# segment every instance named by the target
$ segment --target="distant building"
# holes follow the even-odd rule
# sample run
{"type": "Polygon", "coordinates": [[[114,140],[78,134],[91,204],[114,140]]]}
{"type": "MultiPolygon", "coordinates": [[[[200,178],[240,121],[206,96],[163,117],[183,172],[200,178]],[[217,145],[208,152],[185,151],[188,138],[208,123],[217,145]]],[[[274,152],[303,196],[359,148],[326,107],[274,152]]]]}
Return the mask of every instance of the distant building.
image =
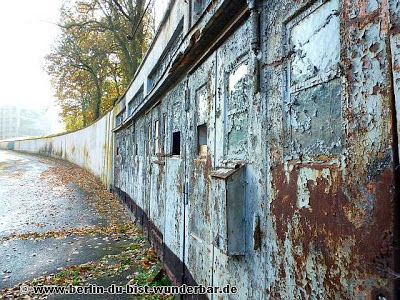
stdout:
{"type": "Polygon", "coordinates": [[[14,106],[0,106],[0,140],[5,139],[17,137],[36,136],[45,135],[51,133],[51,122],[47,119],[44,111],[40,110],[24,109],[14,106]]]}
{"type": "Polygon", "coordinates": [[[0,107],[0,140],[3,139],[10,138],[18,136],[18,130],[20,126],[19,124],[20,122],[20,111],[17,107],[13,106],[2,106],[4,107],[0,107]]]}

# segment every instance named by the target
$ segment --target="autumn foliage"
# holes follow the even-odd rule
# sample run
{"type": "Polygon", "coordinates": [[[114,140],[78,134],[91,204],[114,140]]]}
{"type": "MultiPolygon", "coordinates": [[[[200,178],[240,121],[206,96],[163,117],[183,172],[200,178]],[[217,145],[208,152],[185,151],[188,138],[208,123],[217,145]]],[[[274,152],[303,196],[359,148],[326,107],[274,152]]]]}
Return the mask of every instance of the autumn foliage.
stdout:
{"type": "Polygon", "coordinates": [[[67,0],[62,7],[59,24],[61,32],[54,44],[51,53],[46,56],[46,71],[50,75],[56,98],[61,109],[61,116],[65,123],[67,131],[79,129],[92,123],[110,109],[119,98],[133,77],[154,34],[153,4],[148,0],[67,0]]]}

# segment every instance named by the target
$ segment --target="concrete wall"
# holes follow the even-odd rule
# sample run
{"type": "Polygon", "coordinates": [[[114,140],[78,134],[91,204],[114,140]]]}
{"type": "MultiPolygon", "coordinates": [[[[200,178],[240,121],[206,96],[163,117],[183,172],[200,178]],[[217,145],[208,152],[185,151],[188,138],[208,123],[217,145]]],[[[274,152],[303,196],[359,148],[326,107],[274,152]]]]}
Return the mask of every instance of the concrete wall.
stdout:
{"type": "Polygon", "coordinates": [[[191,15],[191,1],[171,1],[170,10],[151,49],[127,92],[112,112],[90,127],[64,136],[26,141],[15,141],[14,149],[51,154],[78,163],[102,178],[129,207],[136,222],[143,228],[164,262],[165,269],[173,282],[219,286],[230,284],[238,287],[238,294],[229,296],[208,295],[211,299],[397,299],[398,256],[396,243],[398,239],[397,192],[399,89],[398,1],[357,1],[252,1],[228,0],[210,1],[199,20],[191,15]]]}
{"type": "Polygon", "coordinates": [[[112,129],[114,125],[115,115],[113,110],[108,113],[94,124],[84,129],[64,135],[60,135],[52,137],[23,140],[15,140],[11,142],[4,141],[0,142],[0,148],[32,153],[37,153],[67,160],[76,164],[88,170],[98,177],[108,188],[112,185],[113,171],[113,136],[112,129]]]}

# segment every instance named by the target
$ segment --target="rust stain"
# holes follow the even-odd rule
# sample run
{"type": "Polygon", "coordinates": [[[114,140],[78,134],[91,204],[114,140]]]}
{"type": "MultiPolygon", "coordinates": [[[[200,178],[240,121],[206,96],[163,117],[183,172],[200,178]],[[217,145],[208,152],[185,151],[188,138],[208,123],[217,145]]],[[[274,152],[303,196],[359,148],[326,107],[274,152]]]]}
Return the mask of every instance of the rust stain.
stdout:
{"type": "MultiPolygon", "coordinates": [[[[351,258],[350,265],[344,266],[353,272],[357,270],[361,274],[375,274],[375,278],[387,288],[386,293],[390,290],[390,281],[383,280],[393,268],[393,251],[392,230],[387,228],[392,228],[394,221],[386,212],[393,211],[393,191],[394,187],[393,178],[393,172],[389,169],[385,169],[381,175],[373,181],[366,184],[366,192],[374,198],[373,207],[371,211],[362,208],[364,200],[362,190],[355,188],[357,184],[350,182],[342,182],[342,173],[337,171],[331,187],[325,178],[318,178],[316,184],[307,184],[310,192],[310,209],[297,209],[296,204],[298,196],[292,182],[297,182],[300,166],[295,166],[290,173],[288,182],[283,165],[278,165],[273,171],[273,183],[276,193],[271,208],[271,212],[275,217],[276,232],[281,241],[286,240],[288,232],[292,245],[300,245],[303,250],[300,254],[294,255],[297,265],[297,270],[301,270],[307,261],[307,256],[314,251],[320,253],[328,270],[341,269],[340,261],[336,255],[344,241],[348,240],[353,242],[349,253],[343,254],[351,258]],[[350,187],[351,191],[342,192],[345,186],[350,187]],[[329,186],[329,193],[325,192],[329,186]],[[381,273],[386,273],[383,278],[381,273]]],[[[343,291],[342,296],[346,296],[340,284],[343,274],[332,272],[325,277],[324,285],[332,291],[343,291]]]]}

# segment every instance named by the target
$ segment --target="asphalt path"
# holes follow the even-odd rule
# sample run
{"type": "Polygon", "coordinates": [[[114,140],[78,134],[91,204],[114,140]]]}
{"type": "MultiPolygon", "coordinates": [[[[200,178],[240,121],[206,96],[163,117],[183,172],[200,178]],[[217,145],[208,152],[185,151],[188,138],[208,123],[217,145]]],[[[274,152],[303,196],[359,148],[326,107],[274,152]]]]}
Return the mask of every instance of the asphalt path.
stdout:
{"type": "MultiPolygon", "coordinates": [[[[106,226],[110,220],[100,215],[89,205],[87,192],[73,182],[54,185],[49,178],[52,172],[46,172],[46,181],[42,177],[43,173],[54,167],[52,161],[43,157],[0,150],[0,290],[5,288],[12,287],[23,281],[29,281],[47,274],[53,274],[62,268],[98,260],[108,254],[115,255],[131,242],[129,239],[111,239],[104,234],[58,237],[50,237],[42,239],[30,238],[14,238],[8,239],[8,237],[28,233],[45,233],[51,231],[67,230],[73,228],[82,228],[86,226],[106,226]]],[[[111,278],[100,281],[106,284],[115,281],[111,278]]],[[[68,298],[65,296],[58,296],[57,299],[68,298]]],[[[96,296],[98,298],[113,298],[96,296]]]]}

